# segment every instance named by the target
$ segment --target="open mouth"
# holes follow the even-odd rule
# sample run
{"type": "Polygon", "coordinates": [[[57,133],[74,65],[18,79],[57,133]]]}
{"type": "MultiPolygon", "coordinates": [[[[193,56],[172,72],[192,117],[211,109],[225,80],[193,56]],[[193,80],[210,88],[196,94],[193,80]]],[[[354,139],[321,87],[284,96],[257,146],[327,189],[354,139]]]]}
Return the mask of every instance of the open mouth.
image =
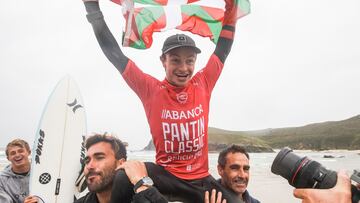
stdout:
{"type": "Polygon", "coordinates": [[[175,75],[178,77],[188,77],[189,75],[189,73],[185,72],[175,72],[175,75]]]}
{"type": "Polygon", "coordinates": [[[237,179],[235,180],[234,181],[235,185],[238,187],[246,187],[246,181],[241,179],[237,179]]]}
{"type": "Polygon", "coordinates": [[[94,172],[90,173],[86,176],[87,180],[91,182],[93,180],[98,177],[100,177],[100,173],[97,173],[94,172]]]}
{"type": "Polygon", "coordinates": [[[22,162],[23,158],[24,157],[18,157],[20,158],[15,158],[14,161],[15,163],[19,163],[22,162]]]}
{"type": "Polygon", "coordinates": [[[91,175],[93,176],[88,176],[87,179],[88,184],[89,183],[96,182],[97,178],[100,178],[100,175],[91,175]]]}
{"type": "Polygon", "coordinates": [[[188,78],[189,74],[175,74],[179,81],[186,81],[188,78]]]}
{"type": "Polygon", "coordinates": [[[183,78],[187,78],[189,75],[190,74],[178,73],[174,75],[178,76],[177,77],[183,78]]]}
{"type": "Polygon", "coordinates": [[[243,183],[236,183],[234,184],[238,187],[245,187],[247,185],[243,183]]]}

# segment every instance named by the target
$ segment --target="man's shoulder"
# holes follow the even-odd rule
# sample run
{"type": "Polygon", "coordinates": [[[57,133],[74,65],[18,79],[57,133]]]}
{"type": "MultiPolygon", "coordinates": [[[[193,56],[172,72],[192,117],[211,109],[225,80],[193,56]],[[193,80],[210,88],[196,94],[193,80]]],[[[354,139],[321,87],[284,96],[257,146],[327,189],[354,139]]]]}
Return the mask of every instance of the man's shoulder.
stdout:
{"type": "Polygon", "coordinates": [[[260,201],[252,197],[246,189],[244,196],[243,196],[246,201],[246,202],[253,203],[260,203],[260,201]]]}
{"type": "Polygon", "coordinates": [[[134,195],[134,199],[132,203],[153,203],[151,202],[160,203],[166,203],[168,202],[164,196],[154,187],[149,187],[149,188],[134,195]]]}
{"type": "Polygon", "coordinates": [[[260,203],[260,201],[250,196],[250,201],[251,199],[250,203],[260,203]]]}
{"type": "Polygon", "coordinates": [[[11,176],[13,175],[13,172],[11,170],[11,165],[6,166],[1,172],[0,170],[0,176],[1,178],[11,176]]]}

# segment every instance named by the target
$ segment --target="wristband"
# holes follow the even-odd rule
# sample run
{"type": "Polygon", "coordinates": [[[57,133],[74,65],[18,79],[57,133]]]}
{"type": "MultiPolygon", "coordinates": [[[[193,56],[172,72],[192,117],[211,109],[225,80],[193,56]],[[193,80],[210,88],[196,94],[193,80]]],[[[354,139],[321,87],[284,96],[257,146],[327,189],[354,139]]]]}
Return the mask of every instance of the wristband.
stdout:
{"type": "Polygon", "coordinates": [[[144,186],[148,186],[149,187],[153,185],[153,182],[151,178],[149,177],[144,177],[138,181],[134,186],[134,189],[133,187],[135,194],[137,190],[137,189],[144,185],[144,186]]]}

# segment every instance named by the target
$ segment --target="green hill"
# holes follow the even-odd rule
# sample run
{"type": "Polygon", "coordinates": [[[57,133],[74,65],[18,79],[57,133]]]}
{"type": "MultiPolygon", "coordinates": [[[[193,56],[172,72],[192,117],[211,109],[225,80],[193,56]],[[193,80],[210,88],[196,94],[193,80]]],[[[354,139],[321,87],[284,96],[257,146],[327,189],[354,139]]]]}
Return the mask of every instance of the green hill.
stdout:
{"type": "MultiPolygon", "coordinates": [[[[341,121],[331,121],[306,125],[301,127],[278,128],[271,129],[273,128],[253,131],[231,131],[209,127],[208,133],[209,135],[209,151],[219,151],[232,144],[238,144],[243,146],[250,152],[271,152],[273,148],[281,148],[287,146],[296,149],[326,150],[329,149],[339,149],[360,150],[360,115],[341,121]]],[[[149,144],[144,150],[153,150],[154,148],[151,140],[149,144]]]]}
{"type": "Polygon", "coordinates": [[[246,148],[248,152],[273,152],[272,148],[263,140],[253,136],[249,136],[247,132],[235,131],[229,131],[216,128],[209,127],[208,131],[209,139],[209,151],[220,151],[230,145],[235,144],[240,145],[246,148]]]}
{"type": "Polygon", "coordinates": [[[267,143],[274,148],[278,148],[286,146],[296,149],[311,149],[315,150],[338,149],[346,149],[353,150],[360,149],[360,115],[344,120],[340,121],[332,121],[312,124],[300,127],[285,128],[273,129],[269,129],[260,134],[259,132],[255,133],[257,138],[263,139],[267,143]]]}
{"type": "MultiPolygon", "coordinates": [[[[233,144],[237,144],[242,146],[245,147],[248,152],[273,152],[272,148],[264,141],[263,140],[256,137],[246,135],[242,135],[242,132],[234,131],[228,131],[220,129],[214,128],[209,127],[208,132],[209,138],[208,143],[209,151],[212,152],[216,152],[220,151],[233,144]]],[[[144,149],[145,150],[156,150],[151,139],[148,144],[144,149]]]]}

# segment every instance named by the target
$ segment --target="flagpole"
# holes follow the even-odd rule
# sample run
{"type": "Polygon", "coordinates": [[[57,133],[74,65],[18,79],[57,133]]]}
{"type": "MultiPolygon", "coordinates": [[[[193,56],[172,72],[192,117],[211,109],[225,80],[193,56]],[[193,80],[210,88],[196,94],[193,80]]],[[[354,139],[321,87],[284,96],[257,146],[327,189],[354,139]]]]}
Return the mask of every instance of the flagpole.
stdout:
{"type": "Polygon", "coordinates": [[[129,47],[130,45],[130,44],[129,40],[131,36],[132,24],[132,20],[134,12],[134,2],[131,0],[125,0],[123,4],[123,14],[127,13],[128,11],[128,17],[126,26],[125,31],[124,39],[123,44],[124,47],[129,47]]]}

